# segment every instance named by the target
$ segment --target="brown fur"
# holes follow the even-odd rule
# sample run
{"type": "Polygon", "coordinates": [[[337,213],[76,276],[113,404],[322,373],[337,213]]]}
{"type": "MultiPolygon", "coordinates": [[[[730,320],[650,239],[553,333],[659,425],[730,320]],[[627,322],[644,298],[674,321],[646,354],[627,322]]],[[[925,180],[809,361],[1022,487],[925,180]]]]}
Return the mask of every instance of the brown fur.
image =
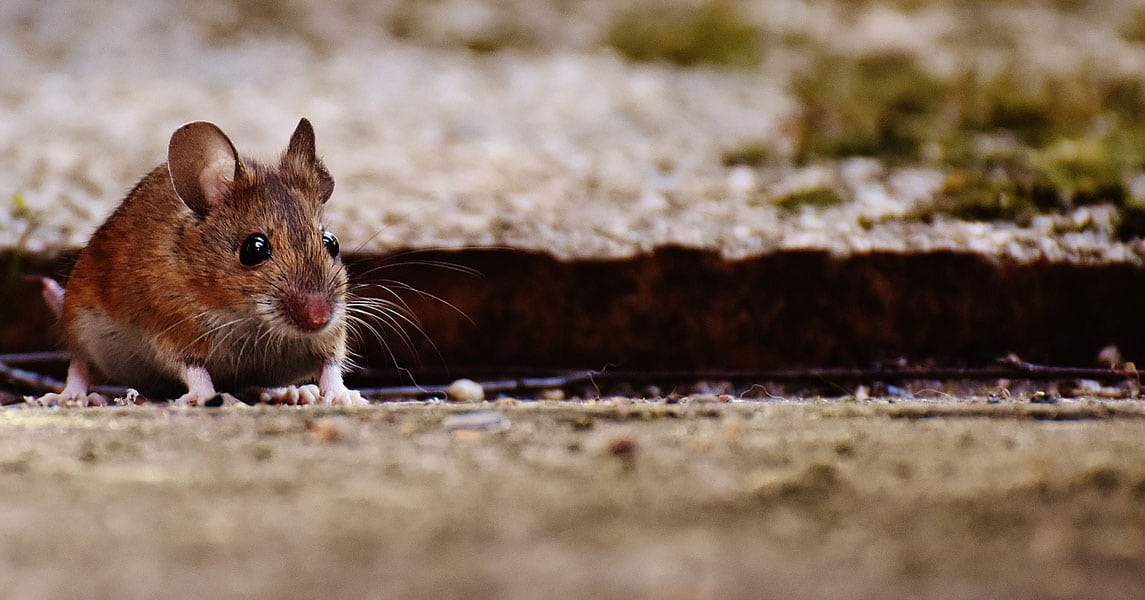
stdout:
{"type": "Polygon", "coordinates": [[[79,257],[66,289],[63,317],[68,343],[74,354],[118,382],[143,389],[176,389],[183,366],[204,366],[219,387],[235,390],[250,386],[280,386],[315,379],[324,364],[344,362],[346,350],[345,298],[347,279],[340,259],[330,257],[323,245],[323,207],[333,190],[333,180],[314,152],[313,130],[303,119],[277,165],[264,165],[249,159],[238,159],[233,180],[226,185],[221,202],[206,209],[179,196],[167,163],[156,168],[143,178],[96,233],[79,257]],[[334,317],[327,326],[312,334],[293,327],[283,310],[289,298],[300,293],[328,297],[334,317]],[[240,263],[239,252],[248,235],[263,232],[273,248],[270,260],[250,268],[240,263]]]}

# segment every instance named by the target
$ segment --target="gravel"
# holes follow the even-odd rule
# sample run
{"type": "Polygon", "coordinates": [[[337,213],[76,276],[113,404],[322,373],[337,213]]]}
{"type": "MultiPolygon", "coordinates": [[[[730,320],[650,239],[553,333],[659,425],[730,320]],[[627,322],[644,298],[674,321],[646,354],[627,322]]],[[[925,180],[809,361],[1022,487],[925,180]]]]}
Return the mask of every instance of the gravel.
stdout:
{"type": "Polygon", "coordinates": [[[84,2],[15,1],[0,5],[0,247],[40,252],[78,248],[139,177],[163,160],[169,134],[183,122],[200,119],[218,122],[244,153],[267,158],[280,152],[300,115],[313,119],[320,147],[338,184],[328,217],[348,250],[373,252],[406,247],[511,247],[548,252],[563,259],[630,257],[666,245],[714,249],[733,259],[786,250],[821,249],[843,256],[855,253],[957,251],[1017,260],[1145,263],[1145,247],[1115,240],[1109,215],[1092,206],[1022,226],[938,219],[930,223],[898,220],[934,194],[945,178],[942,166],[892,167],[864,158],[798,166],[782,159],[793,152],[799,107],[787,87],[816,45],[850,53],[898,48],[916,53],[938,72],[967,63],[998,64],[998,48],[978,41],[982,31],[1006,30],[1017,40],[1011,56],[1037,70],[1067,69],[1090,63],[1126,73],[1145,67],[1145,52],[1114,34],[1133,2],[1064,14],[1033,5],[970,8],[940,4],[903,14],[878,6],[857,12],[846,3],[746,2],[742,14],[778,39],[805,37],[809,44],[770,46],[758,68],[683,67],[626,61],[603,43],[610,19],[629,4],[593,2],[562,10],[560,2],[419,3],[340,1],[318,5],[208,2],[194,4],[113,0],[95,7],[84,2]],[[834,207],[784,210],[775,203],[792,192],[831,188],[846,201],[834,207]],[[724,166],[722,154],[743,144],[762,144],[781,159],[767,167],[724,166]],[[506,28],[516,36],[498,53],[469,52],[464,41],[506,28]],[[1062,222],[1095,223],[1078,231],[1062,222]]]}

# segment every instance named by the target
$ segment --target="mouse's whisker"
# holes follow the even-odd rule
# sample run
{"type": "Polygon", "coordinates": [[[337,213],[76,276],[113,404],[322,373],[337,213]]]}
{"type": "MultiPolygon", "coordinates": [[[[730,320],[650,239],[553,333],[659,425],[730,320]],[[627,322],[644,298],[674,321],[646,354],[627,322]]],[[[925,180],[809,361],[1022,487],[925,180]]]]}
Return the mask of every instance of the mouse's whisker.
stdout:
{"type": "Polygon", "coordinates": [[[406,322],[415,327],[421,329],[422,325],[416,316],[406,307],[392,301],[376,298],[372,298],[367,300],[354,301],[353,308],[367,314],[389,314],[406,322]]]}
{"type": "Polygon", "coordinates": [[[397,310],[374,303],[367,303],[354,306],[355,312],[394,332],[413,356],[417,355],[414,342],[403,326],[403,322],[411,326],[424,336],[424,330],[414,322],[397,310]]]}
{"type": "Polygon", "coordinates": [[[383,346],[385,344],[385,340],[381,338],[381,334],[373,325],[364,319],[355,315],[346,315],[346,321],[349,327],[349,337],[354,341],[354,345],[362,347],[365,343],[365,337],[363,330],[367,332],[383,346]]]}
{"type": "Polygon", "coordinates": [[[340,263],[337,268],[331,271],[324,286],[336,294],[344,294],[346,290],[348,282],[348,271],[345,265],[340,263]]]}
{"type": "Polygon", "coordinates": [[[450,271],[474,277],[482,278],[485,275],[477,269],[459,264],[445,261],[429,260],[405,260],[401,261],[387,262],[372,266],[363,272],[356,275],[357,278],[365,278],[382,271],[401,267],[420,266],[450,271]]]}
{"type": "Polygon", "coordinates": [[[372,317],[387,328],[396,333],[411,353],[416,353],[412,338],[402,326],[403,322],[407,324],[424,335],[424,330],[416,322],[405,315],[399,310],[377,304],[365,303],[356,305],[355,309],[363,315],[372,317]]]}
{"type": "MultiPolygon", "coordinates": [[[[162,355],[173,352],[175,356],[181,358],[193,344],[203,337],[206,333],[201,334],[194,339],[175,348],[170,348],[161,342],[166,334],[182,326],[186,326],[189,322],[196,321],[207,315],[209,311],[203,311],[197,314],[188,315],[178,319],[151,338],[151,349],[146,353],[162,355]]],[[[144,359],[146,355],[141,344],[131,350],[130,360],[134,361],[144,359]]]]}
{"type": "MultiPolygon", "coordinates": [[[[180,348],[176,348],[175,351],[181,355],[187,354],[193,346],[220,328],[217,326],[212,326],[201,329],[196,337],[184,342],[180,348]]],[[[204,310],[202,313],[185,317],[179,321],[179,325],[190,322],[195,322],[200,328],[204,324],[199,322],[203,317],[208,316],[208,311],[204,310]]],[[[174,326],[169,326],[157,335],[157,338],[165,333],[174,329],[174,326]]]]}
{"type": "Polygon", "coordinates": [[[365,287],[376,287],[383,292],[393,296],[394,300],[389,300],[382,298],[374,297],[374,295],[357,295],[357,298],[365,302],[385,302],[386,306],[392,307],[396,310],[400,310],[407,316],[417,321],[417,315],[401,295],[396,293],[384,285],[366,285],[365,287]]]}
{"type": "Polygon", "coordinates": [[[257,340],[262,336],[262,332],[257,335],[244,335],[240,346],[237,353],[236,364],[245,364],[246,357],[248,352],[256,353],[258,348],[258,344],[257,340]]]}
{"type": "Polygon", "coordinates": [[[360,338],[361,334],[357,332],[357,327],[365,328],[368,331],[375,337],[390,360],[397,369],[402,369],[396,355],[391,348],[389,344],[375,327],[365,320],[355,315],[348,315],[348,319],[352,322],[352,330],[356,331],[354,335],[360,338]]]}
{"type": "Polygon", "coordinates": [[[414,314],[395,302],[383,299],[370,297],[357,300],[353,308],[366,316],[371,316],[403,337],[407,345],[413,352],[412,341],[409,335],[405,333],[403,323],[418,333],[430,346],[439,359],[444,359],[438,347],[414,314]]]}
{"type": "MultiPolygon", "coordinates": [[[[246,317],[239,317],[226,322],[220,323],[206,329],[197,336],[185,344],[181,351],[184,353],[190,351],[193,346],[202,340],[214,336],[214,334],[246,319],[246,317]]],[[[219,340],[213,340],[209,347],[206,359],[209,360],[214,351],[221,345],[219,340]]]]}
{"type": "Polygon", "coordinates": [[[170,325],[158,332],[155,337],[161,337],[168,332],[189,322],[190,321],[197,321],[210,313],[210,310],[205,310],[198,313],[185,316],[176,320],[170,325]]]}
{"type": "Polygon", "coordinates": [[[369,320],[361,318],[356,314],[350,314],[346,316],[349,327],[349,334],[359,346],[365,342],[365,336],[363,331],[368,333],[381,344],[385,344],[382,334],[378,330],[369,320]]]}
{"type": "MultiPolygon", "coordinates": [[[[454,304],[437,295],[427,291],[416,288],[403,282],[391,280],[383,280],[384,284],[361,284],[366,287],[376,287],[393,295],[400,297],[392,288],[396,288],[409,291],[422,297],[433,300],[449,308],[465,319],[471,326],[476,326],[476,323],[462,310],[454,304]]],[[[403,298],[402,303],[406,304],[403,298]]]]}

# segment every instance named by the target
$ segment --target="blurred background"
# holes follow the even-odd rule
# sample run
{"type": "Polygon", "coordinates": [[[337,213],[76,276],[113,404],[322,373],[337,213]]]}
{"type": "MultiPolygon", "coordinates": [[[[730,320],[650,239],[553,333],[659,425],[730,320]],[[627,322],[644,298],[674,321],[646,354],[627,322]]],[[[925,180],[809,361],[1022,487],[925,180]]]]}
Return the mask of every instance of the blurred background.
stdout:
{"type": "Polygon", "coordinates": [[[300,115],[310,117],[338,187],[330,219],[348,249],[495,245],[546,251],[560,258],[633,256],[664,245],[714,249],[733,259],[787,249],[819,248],[833,252],[963,250],[1031,259],[1073,260],[1093,252],[1116,261],[1139,262],[1140,203],[1145,202],[1145,7],[1141,2],[1081,0],[594,1],[540,0],[333,2],[212,0],[194,3],[121,0],[102,2],[11,0],[0,7],[0,247],[36,250],[77,248],[138,178],[163,160],[168,136],[180,123],[198,119],[217,121],[245,154],[268,158],[280,151],[300,115]]]}
{"type": "MultiPolygon", "coordinates": [[[[484,279],[422,266],[384,273],[438,294],[480,324],[475,328],[448,305],[410,293],[412,310],[431,326],[412,353],[451,365],[489,361],[595,366],[613,362],[648,367],[855,363],[905,355],[985,362],[1011,350],[1033,359],[1086,363],[1109,343],[1135,356],[1145,321],[1131,302],[1143,292],[1145,251],[1145,3],[1125,0],[667,0],[305,1],[207,0],[202,2],[10,0],[0,4],[0,248],[8,255],[8,297],[30,298],[34,287],[18,281],[23,257],[65,256],[39,269],[55,275],[138,179],[162,161],[171,131],[190,119],[218,122],[245,155],[273,159],[302,115],[314,121],[319,149],[338,184],[327,215],[346,252],[363,260],[404,250],[497,248],[499,252],[465,259],[484,279]],[[571,260],[631,260],[596,266],[571,260]],[[1075,265],[1101,266],[1105,271],[1069,271],[1075,265]]],[[[31,300],[5,313],[4,347],[37,348],[50,316],[31,300]]],[[[446,262],[462,259],[441,253],[422,258],[446,262]]]]}

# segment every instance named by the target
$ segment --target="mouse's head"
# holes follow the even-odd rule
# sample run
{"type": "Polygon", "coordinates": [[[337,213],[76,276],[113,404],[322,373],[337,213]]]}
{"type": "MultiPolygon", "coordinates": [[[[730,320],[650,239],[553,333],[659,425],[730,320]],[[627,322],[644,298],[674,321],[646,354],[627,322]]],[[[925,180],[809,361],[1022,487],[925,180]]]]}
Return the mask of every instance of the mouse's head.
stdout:
{"type": "Polygon", "coordinates": [[[173,133],[168,150],[168,166],[174,190],[191,212],[180,237],[194,283],[210,307],[259,318],[272,330],[287,337],[342,334],[345,309],[346,271],[340,258],[337,238],[325,229],[322,209],[334,190],[334,180],[316,154],[313,128],[307,119],[301,119],[277,165],[266,165],[240,158],[228,137],[214,123],[192,122],[173,133]]]}

